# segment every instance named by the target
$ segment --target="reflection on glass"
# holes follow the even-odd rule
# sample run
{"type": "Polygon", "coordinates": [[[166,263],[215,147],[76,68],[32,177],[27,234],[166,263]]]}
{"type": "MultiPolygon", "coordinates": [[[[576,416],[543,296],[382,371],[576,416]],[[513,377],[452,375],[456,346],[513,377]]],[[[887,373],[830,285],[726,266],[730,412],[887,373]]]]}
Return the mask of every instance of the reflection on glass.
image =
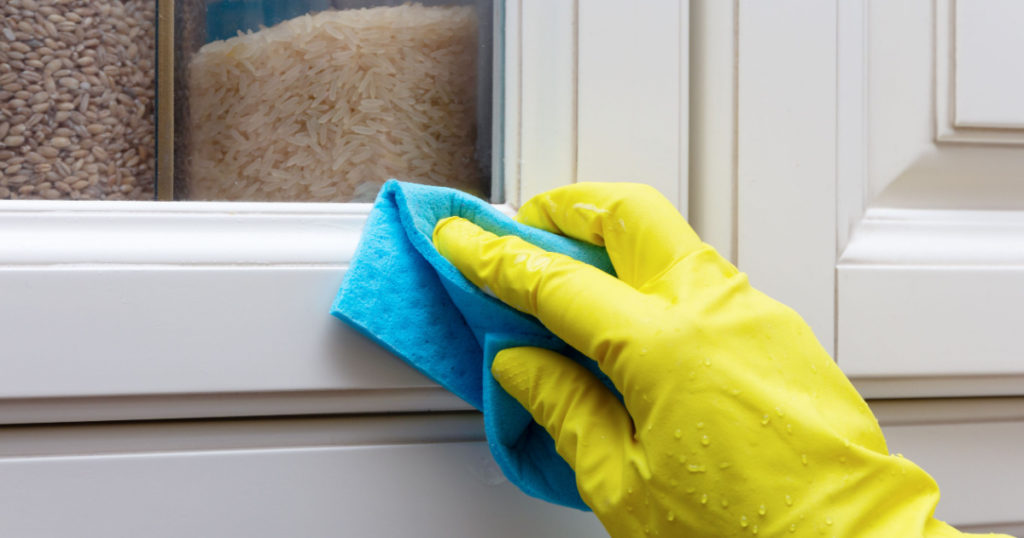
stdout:
{"type": "Polygon", "coordinates": [[[0,199],[152,199],[154,195],[155,145],[155,94],[156,0],[0,0],[0,199]]]}
{"type": "Polygon", "coordinates": [[[177,93],[176,189],[178,197],[202,200],[371,201],[382,183],[391,178],[455,187],[486,197],[490,188],[491,152],[491,2],[467,1],[458,6],[339,0],[194,0],[178,11],[178,33],[192,54],[179,59],[177,93]]]}

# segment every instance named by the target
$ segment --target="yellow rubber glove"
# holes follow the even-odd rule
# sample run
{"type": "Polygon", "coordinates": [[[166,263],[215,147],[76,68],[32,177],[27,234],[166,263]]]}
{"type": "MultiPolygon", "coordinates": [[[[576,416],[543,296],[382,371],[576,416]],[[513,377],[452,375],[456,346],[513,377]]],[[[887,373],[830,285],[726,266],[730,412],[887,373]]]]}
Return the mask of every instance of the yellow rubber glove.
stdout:
{"type": "Polygon", "coordinates": [[[523,312],[536,316],[549,330],[597,362],[624,396],[624,405],[582,366],[554,352],[535,348],[507,349],[496,356],[491,373],[554,437],[558,451],[576,471],[579,492],[613,537],[782,535],[857,537],[943,537],[964,535],[932,516],[940,491],[931,477],[910,461],[890,453],[872,412],[796,312],[751,288],[745,276],[700,240],[669,202],[652,188],[631,184],[575,184],[535,197],[523,206],[517,218],[523,223],[606,247],[619,278],[561,255],[545,252],[514,236],[498,237],[460,218],[441,220],[433,232],[436,248],[473,282],[523,312]]]}

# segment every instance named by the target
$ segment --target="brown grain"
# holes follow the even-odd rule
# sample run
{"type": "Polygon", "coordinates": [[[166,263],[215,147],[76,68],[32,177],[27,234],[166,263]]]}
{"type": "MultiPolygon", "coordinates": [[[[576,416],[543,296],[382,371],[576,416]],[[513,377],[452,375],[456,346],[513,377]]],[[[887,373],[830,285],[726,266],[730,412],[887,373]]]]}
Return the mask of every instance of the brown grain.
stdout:
{"type": "Polygon", "coordinates": [[[0,198],[91,199],[152,199],[154,191],[155,149],[155,20],[156,0],[0,0],[0,191],[0,198]]]}

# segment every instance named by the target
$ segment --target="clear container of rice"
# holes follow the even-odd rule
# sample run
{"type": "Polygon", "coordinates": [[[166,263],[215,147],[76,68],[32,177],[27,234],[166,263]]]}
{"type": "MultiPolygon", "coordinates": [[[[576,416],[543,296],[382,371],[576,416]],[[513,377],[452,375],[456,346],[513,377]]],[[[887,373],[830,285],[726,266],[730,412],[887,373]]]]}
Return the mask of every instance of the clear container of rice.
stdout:
{"type": "Polygon", "coordinates": [[[382,183],[391,178],[462,189],[484,197],[490,195],[492,143],[493,0],[461,0],[416,3],[358,0],[179,0],[175,8],[175,198],[199,200],[371,202],[382,183]]]}
{"type": "Polygon", "coordinates": [[[15,199],[116,200],[145,200],[154,198],[156,147],[156,0],[0,0],[0,200],[15,199]]]}

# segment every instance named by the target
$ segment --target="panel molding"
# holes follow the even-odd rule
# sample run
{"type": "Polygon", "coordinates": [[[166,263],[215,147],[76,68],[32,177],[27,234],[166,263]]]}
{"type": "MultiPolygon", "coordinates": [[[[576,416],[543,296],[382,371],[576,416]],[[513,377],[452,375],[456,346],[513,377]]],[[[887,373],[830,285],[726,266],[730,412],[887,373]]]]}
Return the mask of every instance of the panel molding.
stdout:
{"type": "Polygon", "coordinates": [[[906,425],[939,424],[971,424],[981,422],[1014,422],[1024,424],[1024,398],[955,398],[933,399],[872,399],[867,402],[882,427],[906,425]]]}
{"type": "Polygon", "coordinates": [[[162,265],[259,265],[282,264],[344,266],[354,252],[363,225],[372,204],[191,202],[98,202],[2,201],[0,205],[0,267],[82,264],[113,265],[123,264],[162,265]]]}
{"type": "Polygon", "coordinates": [[[856,231],[838,260],[839,266],[866,265],[926,266],[939,267],[1024,267],[1024,211],[941,210],[870,207],[860,221],[856,231]]]}
{"type": "MultiPolygon", "coordinates": [[[[1024,364],[1016,350],[1014,324],[1010,321],[1024,286],[1024,215],[1012,201],[1019,189],[1012,175],[1018,159],[1007,146],[1017,134],[1010,130],[962,128],[952,126],[955,57],[953,0],[935,0],[931,12],[919,4],[914,8],[933,17],[934,45],[928,48],[917,42],[906,54],[870,56],[874,40],[891,45],[899,28],[888,13],[868,13],[889,5],[864,2],[840,3],[837,125],[838,167],[836,286],[836,358],[865,397],[887,398],[1012,395],[1024,394],[1024,364]],[[873,78],[887,75],[901,75],[900,84],[923,91],[925,81],[933,85],[935,101],[931,109],[911,105],[893,108],[910,94],[893,97],[873,78]],[[925,53],[933,54],[934,77],[924,80],[925,70],[906,70],[907,62],[926,61],[925,53]],[[930,114],[937,133],[931,141],[918,126],[930,114]],[[979,147],[977,143],[993,142],[992,133],[1004,147],[979,147]],[[1003,193],[1012,200],[994,200],[991,192],[1003,193]],[[871,144],[870,137],[888,136],[871,144]]],[[[915,27],[900,39],[924,39],[927,35],[924,27],[915,27]]]]}
{"type": "MultiPolygon", "coordinates": [[[[247,417],[283,417],[329,415],[355,415],[430,411],[439,412],[473,410],[471,406],[441,387],[435,386],[390,388],[385,387],[342,390],[301,390],[282,392],[249,392],[130,395],[117,396],[103,395],[72,397],[0,398],[0,425],[126,421],[167,420],[247,417]]],[[[381,360],[396,360],[391,357],[381,357],[381,360]]]]}
{"type": "Polygon", "coordinates": [[[737,105],[736,48],[737,36],[736,3],[732,1],[706,0],[692,0],[691,4],[691,24],[689,130],[689,202],[688,221],[704,242],[711,245],[722,255],[737,264],[736,196],[737,184],[737,105]]]}
{"type": "Polygon", "coordinates": [[[1024,365],[1017,340],[1020,304],[1024,303],[1024,213],[1012,211],[972,211],[869,208],[837,264],[837,326],[839,363],[865,397],[924,397],[937,396],[1016,395],[1024,392],[1024,365]]]}
{"type": "Polygon", "coordinates": [[[737,5],[737,122],[738,202],[736,210],[739,268],[749,273],[753,284],[802,314],[858,388],[869,398],[1024,395],[1024,361],[1019,358],[1014,316],[1024,296],[1024,217],[1019,196],[1021,153],[1010,145],[950,144],[935,141],[935,104],[927,98],[935,89],[935,10],[952,3],[898,5],[882,2],[787,3],[766,8],[741,0],[737,5]],[[784,47],[814,34],[818,42],[793,51],[784,47]],[[800,6],[800,13],[779,20],[786,7],[800,6]],[[829,53],[831,62],[807,50],[829,53]]]}
{"type": "Polygon", "coordinates": [[[1024,145],[1024,128],[1012,126],[974,125],[957,120],[956,104],[957,100],[957,4],[956,0],[934,0],[935,43],[934,60],[935,138],[937,142],[960,144],[983,144],[1024,145]]]}
{"type": "Polygon", "coordinates": [[[322,446],[367,446],[398,443],[427,443],[481,441],[485,439],[482,415],[475,412],[400,414],[356,416],[300,417],[189,421],[112,422],[100,424],[70,424],[5,426],[0,441],[0,461],[12,458],[55,458],[86,455],[91,456],[180,452],[280,449],[322,446]]]}

